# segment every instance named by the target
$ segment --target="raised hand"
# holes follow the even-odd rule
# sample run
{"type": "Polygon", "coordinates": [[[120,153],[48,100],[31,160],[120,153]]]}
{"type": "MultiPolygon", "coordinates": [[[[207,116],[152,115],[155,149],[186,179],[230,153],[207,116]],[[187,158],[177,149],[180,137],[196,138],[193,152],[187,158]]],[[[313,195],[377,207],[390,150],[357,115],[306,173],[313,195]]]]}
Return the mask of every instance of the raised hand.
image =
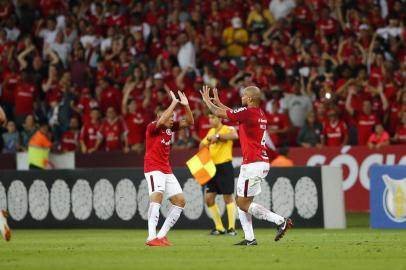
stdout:
{"type": "Polygon", "coordinates": [[[170,91],[170,95],[172,100],[172,103],[176,103],[174,104],[179,103],[179,100],[178,100],[173,92],[174,91],[170,91]]]}
{"type": "Polygon", "coordinates": [[[218,89],[217,88],[213,88],[214,101],[217,103],[220,103],[220,101],[218,93],[218,89]]]}
{"type": "Polygon", "coordinates": [[[201,91],[200,89],[200,92],[204,101],[205,103],[206,101],[206,103],[210,101],[210,88],[206,85],[204,85],[202,89],[201,91]]]}
{"type": "Polygon", "coordinates": [[[184,106],[188,106],[189,104],[188,100],[186,96],[183,92],[179,91],[178,90],[178,94],[180,98],[180,104],[182,104],[184,106]]]}

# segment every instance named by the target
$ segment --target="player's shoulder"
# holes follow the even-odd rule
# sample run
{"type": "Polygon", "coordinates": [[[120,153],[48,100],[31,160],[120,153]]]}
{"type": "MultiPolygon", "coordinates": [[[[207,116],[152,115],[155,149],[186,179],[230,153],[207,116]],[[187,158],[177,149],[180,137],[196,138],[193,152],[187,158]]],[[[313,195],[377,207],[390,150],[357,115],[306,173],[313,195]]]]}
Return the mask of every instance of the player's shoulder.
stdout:
{"type": "Polygon", "coordinates": [[[155,128],[157,125],[157,121],[154,121],[150,122],[147,126],[147,128],[155,128]]]}
{"type": "Polygon", "coordinates": [[[146,127],[147,132],[149,133],[157,129],[157,121],[153,121],[149,123],[148,123],[146,127]]]}

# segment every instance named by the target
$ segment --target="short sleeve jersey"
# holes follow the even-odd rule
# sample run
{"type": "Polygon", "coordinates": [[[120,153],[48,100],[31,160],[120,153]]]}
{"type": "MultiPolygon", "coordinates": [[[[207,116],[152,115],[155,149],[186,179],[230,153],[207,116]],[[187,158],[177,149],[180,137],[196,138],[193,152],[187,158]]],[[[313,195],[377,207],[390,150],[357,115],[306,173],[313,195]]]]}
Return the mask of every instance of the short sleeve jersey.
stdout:
{"type": "Polygon", "coordinates": [[[235,110],[229,110],[226,112],[228,117],[230,120],[239,122],[239,135],[243,156],[243,160],[242,164],[247,164],[260,161],[269,162],[267,151],[266,142],[267,118],[265,114],[261,108],[252,108],[242,107],[235,110]]]}
{"type": "Polygon", "coordinates": [[[147,125],[146,134],[146,150],[144,160],[144,172],[147,173],[153,171],[159,171],[165,174],[172,174],[172,170],[169,163],[169,156],[171,147],[171,143],[173,132],[179,130],[179,122],[175,122],[172,128],[158,127],[156,121],[155,121],[147,125]]]}

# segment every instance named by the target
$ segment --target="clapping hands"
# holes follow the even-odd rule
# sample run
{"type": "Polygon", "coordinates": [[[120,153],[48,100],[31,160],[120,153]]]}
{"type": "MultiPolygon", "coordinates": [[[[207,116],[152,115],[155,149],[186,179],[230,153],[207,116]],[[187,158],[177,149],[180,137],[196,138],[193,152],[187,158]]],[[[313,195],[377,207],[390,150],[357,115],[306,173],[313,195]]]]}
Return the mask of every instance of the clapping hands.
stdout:
{"type": "Polygon", "coordinates": [[[177,98],[173,92],[174,91],[170,91],[170,95],[172,99],[172,102],[179,103],[184,106],[188,106],[189,104],[188,100],[186,96],[183,92],[179,91],[178,90],[179,99],[177,99],[177,98]]]}

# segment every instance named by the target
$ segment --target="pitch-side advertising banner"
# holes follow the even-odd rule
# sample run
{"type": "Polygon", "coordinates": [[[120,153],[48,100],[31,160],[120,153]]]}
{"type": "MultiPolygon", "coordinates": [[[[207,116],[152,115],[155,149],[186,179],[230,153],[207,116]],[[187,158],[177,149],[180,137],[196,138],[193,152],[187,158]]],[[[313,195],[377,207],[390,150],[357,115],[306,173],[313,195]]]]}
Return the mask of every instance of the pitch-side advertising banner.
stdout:
{"type": "Polygon", "coordinates": [[[406,165],[406,146],[390,146],[384,147],[378,151],[376,150],[371,150],[366,147],[361,146],[355,147],[348,146],[342,147],[332,147],[317,149],[292,148],[288,156],[293,160],[295,165],[300,166],[316,166],[321,165],[342,167],[344,175],[343,186],[345,193],[345,199],[346,211],[355,212],[364,212],[369,211],[369,194],[370,184],[369,171],[372,165],[406,165]]]}
{"type": "Polygon", "coordinates": [[[370,223],[372,228],[399,228],[406,229],[406,166],[373,166],[370,171],[371,179],[371,191],[370,202],[371,208],[370,223]]]}
{"type": "MultiPolygon", "coordinates": [[[[0,209],[7,209],[10,214],[10,226],[17,228],[146,228],[149,199],[147,185],[142,169],[79,169],[73,170],[25,171],[0,171],[0,209]]],[[[339,228],[345,227],[343,192],[341,188],[341,174],[339,168],[303,168],[276,168],[271,170],[266,180],[262,182],[262,192],[255,200],[259,203],[286,217],[291,216],[297,227],[316,227],[339,228]]],[[[181,228],[200,228],[211,229],[213,225],[204,202],[204,189],[192,177],[186,168],[173,170],[183,189],[187,202],[182,217],[176,227],[181,228]]],[[[218,195],[217,202],[226,225],[227,224],[224,201],[218,195]]],[[[162,217],[166,217],[171,203],[165,199],[161,208],[162,217]]],[[[271,223],[255,220],[256,227],[272,227],[271,223]]],[[[238,175],[238,168],[234,176],[238,175]]]]}

